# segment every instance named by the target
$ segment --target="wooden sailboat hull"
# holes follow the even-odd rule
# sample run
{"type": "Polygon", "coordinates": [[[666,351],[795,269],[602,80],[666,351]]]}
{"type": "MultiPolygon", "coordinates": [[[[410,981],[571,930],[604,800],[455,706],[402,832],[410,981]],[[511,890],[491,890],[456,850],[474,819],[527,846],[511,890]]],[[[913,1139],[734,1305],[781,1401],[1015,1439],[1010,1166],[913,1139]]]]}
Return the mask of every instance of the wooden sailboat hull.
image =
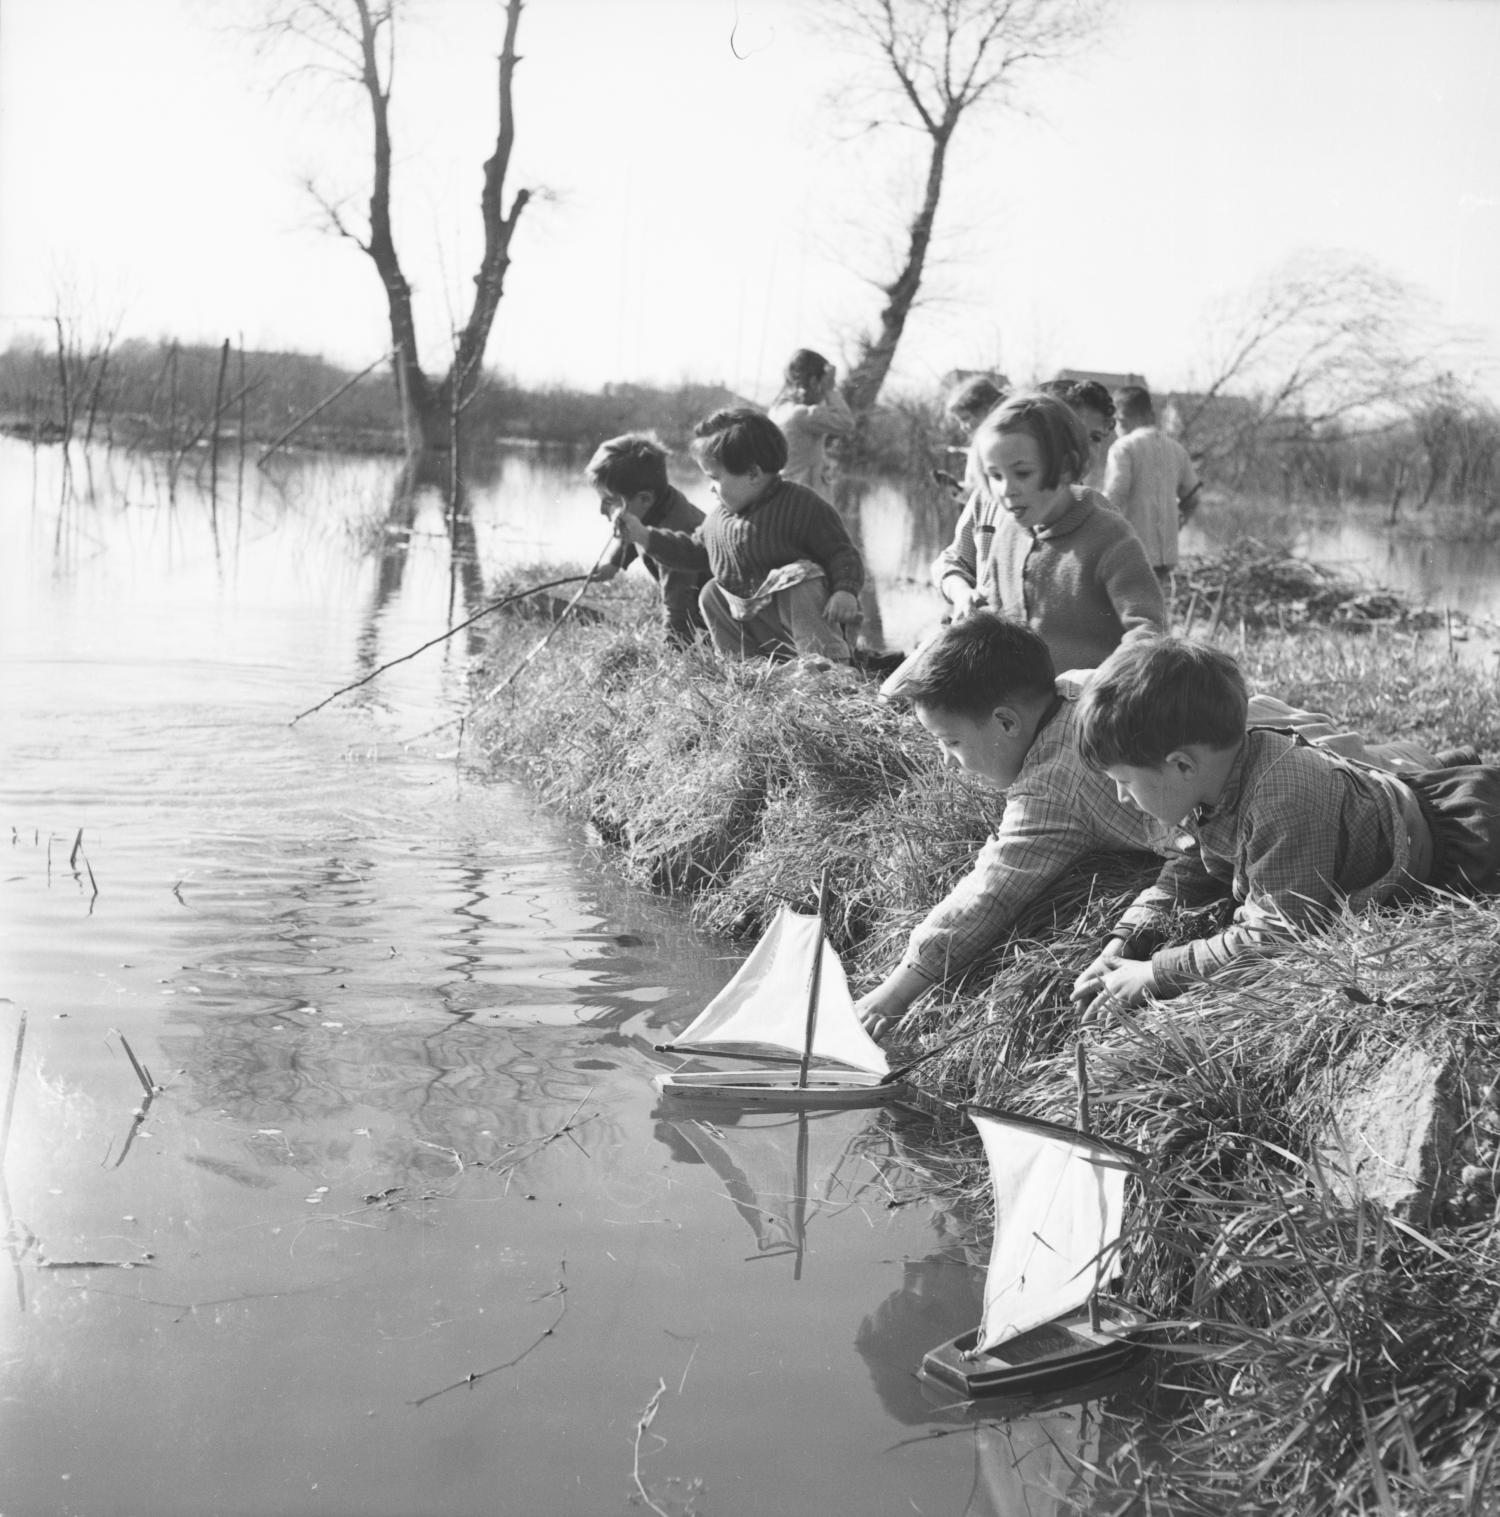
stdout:
{"type": "Polygon", "coordinates": [[[658,1076],[654,1083],[662,1094],[686,1099],[734,1104],[772,1104],[785,1107],[807,1106],[820,1108],[874,1106],[901,1099],[905,1091],[899,1083],[882,1084],[880,1075],[863,1071],[822,1069],[809,1071],[807,1086],[798,1086],[795,1072],[785,1068],[678,1072],[658,1076]]]}
{"type": "Polygon", "coordinates": [[[1101,1328],[1092,1329],[1087,1308],[1047,1323],[971,1358],[978,1338],[978,1328],[935,1348],[924,1357],[921,1376],[970,1397],[1040,1393],[1085,1383],[1115,1372],[1145,1350],[1135,1336],[1147,1321],[1139,1312],[1117,1303],[1100,1303],[1101,1328]]]}

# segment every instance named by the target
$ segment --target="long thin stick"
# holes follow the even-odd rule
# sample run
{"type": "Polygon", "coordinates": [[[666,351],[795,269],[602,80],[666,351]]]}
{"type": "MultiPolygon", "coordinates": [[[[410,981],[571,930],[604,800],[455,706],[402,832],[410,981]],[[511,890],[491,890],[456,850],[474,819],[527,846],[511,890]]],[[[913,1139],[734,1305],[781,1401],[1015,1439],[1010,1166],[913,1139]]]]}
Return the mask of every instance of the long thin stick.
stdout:
{"type": "Polygon", "coordinates": [[[546,635],[521,661],[507,676],[482,696],[477,704],[488,702],[506,688],[547,646],[586,592],[602,564],[606,555],[618,544],[612,534],[602,549],[579,589],[565,606],[546,635]]]}
{"type": "Polygon", "coordinates": [[[288,725],[293,725],[303,717],[315,713],[340,696],[364,685],[391,668],[412,658],[464,630],[482,617],[517,601],[549,589],[590,577],[578,575],[570,575],[538,584],[525,590],[510,594],[492,603],[462,622],[406,654],[382,664],[366,676],[337,690],[324,700],[294,716],[288,725]]]}
{"type": "Polygon", "coordinates": [[[804,1088],[808,1085],[809,1070],[816,1030],[821,983],[821,975],[829,885],[829,868],[825,864],[820,883],[817,910],[818,926],[808,1000],[804,1046],[799,1068],[798,1087],[804,1088]]]}
{"type": "Polygon", "coordinates": [[[0,1170],[2,1170],[7,1152],[27,1026],[28,1012],[22,1008],[16,1034],[15,1047],[3,1118],[0,1122],[0,1170]]]}
{"type": "MultiPolygon", "coordinates": [[[[1077,1125],[1079,1132],[1086,1135],[1091,1131],[1086,1039],[1080,1035],[1075,1046],[1075,1060],[1077,1087],[1077,1125]]],[[[1097,1333],[1101,1330],[1101,1317],[1097,1286],[1098,1276],[1096,1272],[1096,1288],[1090,1292],[1088,1300],[1089,1319],[1091,1330],[1097,1333]]]]}
{"type": "Polygon", "coordinates": [[[297,419],[262,450],[256,461],[259,467],[311,419],[320,413],[377,367],[400,352],[399,348],[384,353],[370,364],[297,419]]]}

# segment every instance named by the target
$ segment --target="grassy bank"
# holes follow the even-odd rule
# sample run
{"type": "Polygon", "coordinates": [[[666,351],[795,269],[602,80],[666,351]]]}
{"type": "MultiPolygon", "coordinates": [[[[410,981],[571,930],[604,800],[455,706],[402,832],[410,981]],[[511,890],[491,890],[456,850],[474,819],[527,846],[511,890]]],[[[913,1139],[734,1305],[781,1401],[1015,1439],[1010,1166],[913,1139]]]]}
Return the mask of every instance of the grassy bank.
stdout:
{"type": "MultiPolygon", "coordinates": [[[[1500,1234],[1494,1225],[1500,1055],[1500,913],[1494,904],[1437,900],[1363,916],[1232,983],[1217,983],[1090,1034],[1096,1126],[1151,1156],[1123,1290],[1171,1326],[1143,1415],[1166,1435],[1115,1449],[1109,1473],[1124,1512],[1482,1512],[1500,1509],[1500,1234]],[[1417,1046],[1460,1070],[1462,1178],[1428,1236],[1336,1200],[1315,1157],[1338,1092],[1351,1076],[1417,1046]]],[[[703,926],[752,938],[780,900],[808,908],[823,867],[832,874],[832,933],[858,994],[895,962],[910,928],[964,870],[999,812],[996,798],[938,764],[935,748],[910,718],[877,704],[872,683],[856,673],[722,665],[706,654],[665,649],[644,601],[621,623],[568,628],[496,699],[483,697],[536,640],[535,622],[496,628],[471,725],[494,764],[523,771],[557,804],[587,819],[632,879],[680,899],[703,926]]],[[[964,1028],[977,1033],[930,1060],[920,1079],[943,1102],[979,1099],[1066,1121],[1074,1108],[1071,1048],[1077,1025],[1064,993],[1123,902],[1155,871],[1152,862],[1115,859],[1066,881],[954,992],[932,997],[905,1023],[902,1053],[936,1048],[964,1028]]],[[[1453,661],[1441,639],[1311,629],[1295,634],[1241,622],[1230,636],[1257,687],[1338,715],[1373,736],[1471,744],[1500,759],[1500,705],[1493,679],[1453,661]]],[[[957,1115],[945,1120],[924,1181],[982,1220],[988,1199],[975,1145],[957,1115]]]]}

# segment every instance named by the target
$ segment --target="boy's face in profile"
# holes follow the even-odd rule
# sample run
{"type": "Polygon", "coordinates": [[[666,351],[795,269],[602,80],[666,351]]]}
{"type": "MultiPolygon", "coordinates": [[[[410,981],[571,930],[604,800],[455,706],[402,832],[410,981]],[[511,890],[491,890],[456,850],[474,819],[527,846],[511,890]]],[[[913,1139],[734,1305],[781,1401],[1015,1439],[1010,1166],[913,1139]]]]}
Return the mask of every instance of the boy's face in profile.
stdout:
{"type": "Polygon", "coordinates": [[[1159,765],[1138,766],[1119,764],[1106,766],[1105,772],[1114,784],[1120,801],[1132,805],[1169,827],[1179,826],[1201,800],[1197,783],[1198,765],[1190,754],[1172,753],[1159,765]]]}
{"type": "Polygon", "coordinates": [[[1016,780],[1030,746],[1030,740],[1016,714],[1007,707],[980,714],[950,711],[919,702],[914,706],[918,721],[938,743],[947,762],[979,776],[999,789],[1008,789],[1016,780]]]}
{"type": "Polygon", "coordinates": [[[629,496],[620,491],[612,490],[601,481],[593,484],[600,501],[600,512],[613,521],[623,512],[628,512],[639,519],[652,504],[652,493],[645,490],[629,496]]]}
{"type": "Polygon", "coordinates": [[[776,476],[765,473],[755,465],[745,474],[728,473],[718,459],[702,459],[699,466],[709,481],[714,495],[726,511],[737,513],[744,510],[766,493],[776,476]]]}

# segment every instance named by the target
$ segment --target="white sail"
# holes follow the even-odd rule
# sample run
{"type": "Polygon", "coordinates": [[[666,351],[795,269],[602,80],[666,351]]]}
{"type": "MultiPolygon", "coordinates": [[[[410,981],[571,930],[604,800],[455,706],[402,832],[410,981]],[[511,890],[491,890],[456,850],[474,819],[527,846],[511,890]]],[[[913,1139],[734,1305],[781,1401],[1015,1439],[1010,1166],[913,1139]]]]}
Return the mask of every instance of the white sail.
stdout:
{"type": "Polygon", "coordinates": [[[842,962],[824,936],[820,918],[782,908],[734,978],[689,1026],[671,1042],[672,1049],[782,1055],[800,1059],[805,1045],[808,1002],[814,951],[821,943],[822,961],[817,1021],[813,1049],[813,1059],[883,1076],[890,1069],[884,1051],[868,1036],[855,1012],[842,962]]]}
{"type": "Polygon", "coordinates": [[[1124,1188],[1130,1164],[1106,1144],[1066,1129],[975,1111],[970,1114],[983,1139],[990,1168],[996,1210],[993,1242],[986,1280],[984,1314],[977,1347],[983,1351],[1081,1307],[1106,1276],[1114,1272],[1113,1248],[1123,1228],[1124,1188]]]}

